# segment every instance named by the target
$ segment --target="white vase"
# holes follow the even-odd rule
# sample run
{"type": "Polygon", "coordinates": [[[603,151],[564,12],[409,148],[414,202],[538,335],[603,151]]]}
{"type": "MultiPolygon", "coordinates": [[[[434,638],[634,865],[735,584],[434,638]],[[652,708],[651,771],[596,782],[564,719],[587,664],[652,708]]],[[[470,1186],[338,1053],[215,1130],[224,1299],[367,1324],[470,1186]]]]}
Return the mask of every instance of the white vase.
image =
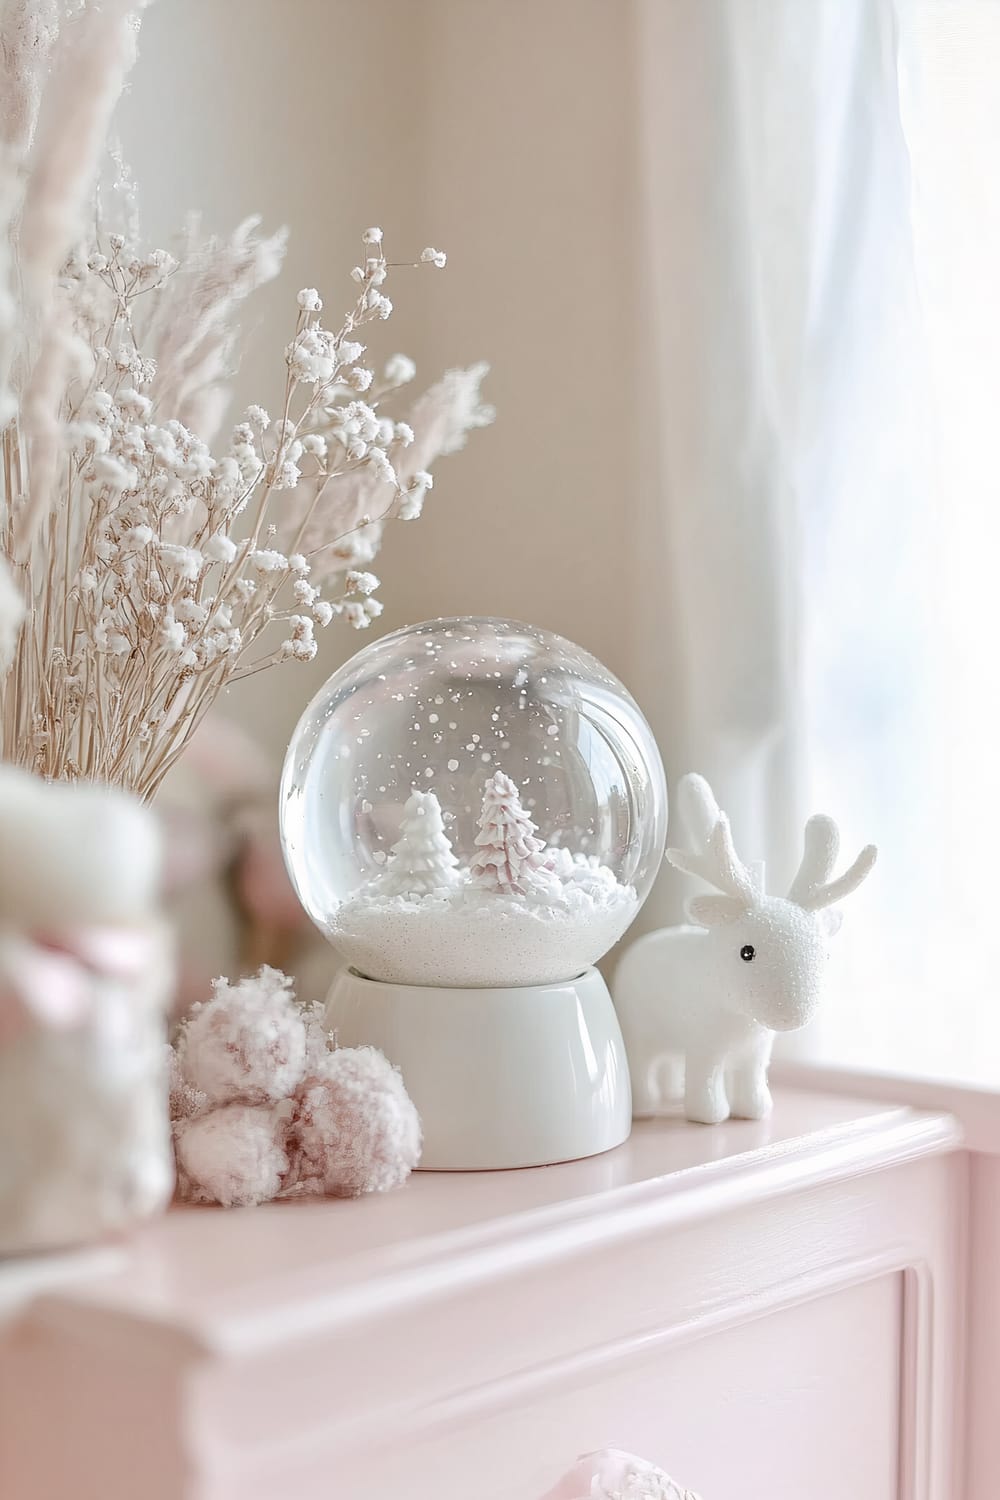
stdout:
{"type": "Polygon", "coordinates": [[[333,980],[325,1020],[341,1046],[373,1044],[398,1066],[423,1122],[422,1170],[471,1170],[527,1167],[581,1158],[611,1149],[627,1139],[631,1125],[631,1091],[622,1035],[606,984],[594,968],[565,983],[505,988],[451,988],[395,984],[370,980],[347,968],[333,980]]]}
{"type": "MultiPolygon", "coordinates": [[[[111,974],[80,968],[85,991],[80,1016],[71,1024],[27,1024],[0,1040],[0,1255],[13,1255],[85,1244],[122,1230],[163,1209],[173,1189],[173,1159],[169,1126],[165,1011],[173,980],[172,949],[167,929],[157,921],[127,933],[129,943],[145,956],[131,974],[111,974]]],[[[0,991],[11,978],[4,970],[4,949],[0,944],[0,991]]]]}

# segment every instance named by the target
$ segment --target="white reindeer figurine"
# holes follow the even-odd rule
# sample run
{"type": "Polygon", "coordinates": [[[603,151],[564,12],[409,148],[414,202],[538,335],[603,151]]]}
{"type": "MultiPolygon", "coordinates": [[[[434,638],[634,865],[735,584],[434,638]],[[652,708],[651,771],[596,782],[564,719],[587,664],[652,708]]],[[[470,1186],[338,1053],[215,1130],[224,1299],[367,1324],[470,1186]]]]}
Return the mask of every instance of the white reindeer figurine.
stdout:
{"type": "Polygon", "coordinates": [[[775,1032],[797,1030],[809,1021],[818,1007],[827,957],[827,939],[838,931],[842,914],[829,909],[863,882],[875,862],[876,848],[869,844],[845,873],[830,879],[840,845],[836,823],[825,815],[812,816],[805,826],[803,859],[786,898],[765,894],[762,866],[746,867],[735,853],[729,822],[703,777],[691,773],[678,783],[678,806],[691,848],[667,850],[666,858],[677,868],[707,881],[716,892],[696,895],[686,904],[691,923],[650,933],[631,947],[618,967],[613,993],[628,1052],[635,1117],[654,1115],[677,1091],[672,1085],[678,1062],[684,1065],[684,1108],[687,1119],[712,1124],[730,1117],[763,1118],[771,1108],[767,1076],[775,1032]]]}

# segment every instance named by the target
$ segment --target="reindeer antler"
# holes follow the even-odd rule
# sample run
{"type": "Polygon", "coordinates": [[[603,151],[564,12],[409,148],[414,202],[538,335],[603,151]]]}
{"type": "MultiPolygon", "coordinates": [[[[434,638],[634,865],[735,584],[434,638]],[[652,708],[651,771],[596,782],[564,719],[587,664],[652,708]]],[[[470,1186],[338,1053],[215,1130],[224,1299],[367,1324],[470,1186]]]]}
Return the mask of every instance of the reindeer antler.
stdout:
{"type": "Polygon", "coordinates": [[[675,868],[703,879],[716,889],[749,904],[755,897],[755,884],[751,873],[736,854],[728,818],[719,808],[709,783],[697,773],[687,773],[678,783],[678,807],[692,846],[689,850],[668,848],[665,857],[675,868]]]}
{"type": "Polygon", "coordinates": [[[682,822],[691,841],[699,848],[706,847],[722,814],[711,787],[705,778],[697,773],[689,773],[681,777],[677,787],[677,803],[682,822]]]}
{"type": "Polygon", "coordinates": [[[804,830],[804,850],[801,864],[788,892],[788,899],[806,910],[815,911],[834,904],[856,889],[871,871],[877,856],[875,845],[866,846],[848,870],[835,879],[829,880],[839,851],[839,832],[833,818],[820,814],[809,818],[804,830]]]}

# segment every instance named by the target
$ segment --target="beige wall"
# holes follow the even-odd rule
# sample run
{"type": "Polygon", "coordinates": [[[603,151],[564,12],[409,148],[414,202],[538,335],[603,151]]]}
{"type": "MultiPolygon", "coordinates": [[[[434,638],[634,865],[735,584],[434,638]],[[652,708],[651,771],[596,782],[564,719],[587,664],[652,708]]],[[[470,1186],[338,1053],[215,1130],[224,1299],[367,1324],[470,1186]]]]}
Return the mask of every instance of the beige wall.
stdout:
{"type": "MultiPolygon", "coordinates": [[[[466,452],[443,462],[422,520],[391,530],[378,570],[384,581],[384,629],[443,613],[502,613],[553,627],[591,648],[626,678],[636,438],[633,389],[634,269],[630,6],[605,0],[236,0],[163,0],[147,12],[139,63],[120,118],[123,143],[139,180],[147,231],[161,237],[193,207],[222,230],[253,211],[292,230],[286,272],[258,299],[251,349],[235,382],[236,404],[274,401],[296,289],[317,284],[330,307],[347,297],[360,228],[379,222],[395,255],[435,243],[450,253],[446,272],[399,273],[391,291],[398,311],[376,336],[380,353],[410,352],[426,382],[445,367],[487,357],[494,367],[486,391],[499,410],[495,427],[474,435],[466,452]]],[[[288,665],[233,692],[229,706],[279,753],[302,706],[320,681],[367,638],[333,626],[310,668],[288,665]]]]}

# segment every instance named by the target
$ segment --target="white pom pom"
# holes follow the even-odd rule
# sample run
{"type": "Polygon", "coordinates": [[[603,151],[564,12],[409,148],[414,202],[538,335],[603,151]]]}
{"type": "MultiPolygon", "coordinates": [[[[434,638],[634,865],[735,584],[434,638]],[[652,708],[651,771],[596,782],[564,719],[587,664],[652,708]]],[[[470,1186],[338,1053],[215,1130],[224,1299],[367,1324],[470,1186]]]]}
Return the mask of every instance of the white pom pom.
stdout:
{"type": "Polygon", "coordinates": [[[216,981],[214,998],[193,1010],[180,1039],[181,1064],[186,1082],[216,1105],[237,1101],[261,1105],[289,1097],[302,1081],[306,1059],[306,1028],[303,1016],[292,995],[289,980],[277,970],[264,968],[255,976],[232,985],[226,980],[216,981]]]}
{"type": "Polygon", "coordinates": [[[294,1132],[302,1153],[301,1176],[319,1178],[326,1193],[352,1197],[366,1192],[385,1191],[401,1184],[419,1160],[421,1144],[421,1121],[398,1072],[376,1048],[344,1048],[329,1053],[302,1089],[294,1132]]]}
{"type": "Polygon", "coordinates": [[[179,1123],[175,1128],[176,1148],[181,1180],[187,1196],[202,1201],[216,1202],[224,1206],[250,1206],[273,1199],[279,1192],[289,1164],[284,1146],[285,1126],[280,1111],[271,1108],[231,1104],[179,1123]]]}

